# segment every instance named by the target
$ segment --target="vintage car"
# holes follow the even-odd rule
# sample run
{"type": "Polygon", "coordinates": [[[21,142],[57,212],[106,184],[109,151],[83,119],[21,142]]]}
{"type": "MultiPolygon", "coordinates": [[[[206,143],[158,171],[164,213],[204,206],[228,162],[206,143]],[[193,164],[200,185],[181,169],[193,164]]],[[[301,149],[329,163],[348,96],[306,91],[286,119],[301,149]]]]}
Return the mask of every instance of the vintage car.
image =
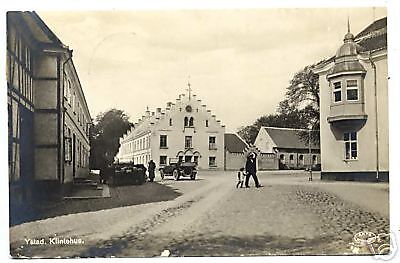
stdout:
{"type": "Polygon", "coordinates": [[[192,162],[180,162],[179,159],[171,158],[169,164],[159,169],[162,180],[166,176],[173,176],[175,180],[179,180],[182,177],[190,177],[191,180],[195,180],[197,173],[197,164],[192,162]]]}
{"type": "Polygon", "coordinates": [[[146,168],[143,164],[123,163],[116,163],[111,166],[111,170],[109,178],[109,181],[111,185],[122,185],[141,184],[145,183],[147,180],[146,168]]]}

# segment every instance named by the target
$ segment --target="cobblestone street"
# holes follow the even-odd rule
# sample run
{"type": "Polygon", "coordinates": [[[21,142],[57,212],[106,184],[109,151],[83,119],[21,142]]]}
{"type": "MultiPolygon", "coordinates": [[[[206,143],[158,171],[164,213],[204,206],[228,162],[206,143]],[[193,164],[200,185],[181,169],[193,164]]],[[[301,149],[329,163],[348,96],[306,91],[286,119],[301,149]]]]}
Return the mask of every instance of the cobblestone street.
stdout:
{"type": "Polygon", "coordinates": [[[308,181],[308,174],[301,172],[259,172],[259,178],[264,187],[258,188],[235,188],[235,172],[204,172],[199,174],[199,180],[193,181],[186,180],[178,181],[168,180],[156,182],[174,189],[183,194],[173,200],[63,216],[19,225],[11,227],[11,253],[16,256],[63,257],[92,257],[96,256],[137,257],[148,257],[159,256],[163,250],[169,250],[172,256],[222,256],[281,255],[352,254],[349,245],[355,233],[366,230],[376,234],[389,232],[388,184],[361,183],[353,182],[322,182],[315,173],[313,182],[308,181]],[[61,245],[25,245],[24,238],[45,238],[55,235],[62,237],[75,237],[84,240],[84,244],[71,246],[61,245]]]}

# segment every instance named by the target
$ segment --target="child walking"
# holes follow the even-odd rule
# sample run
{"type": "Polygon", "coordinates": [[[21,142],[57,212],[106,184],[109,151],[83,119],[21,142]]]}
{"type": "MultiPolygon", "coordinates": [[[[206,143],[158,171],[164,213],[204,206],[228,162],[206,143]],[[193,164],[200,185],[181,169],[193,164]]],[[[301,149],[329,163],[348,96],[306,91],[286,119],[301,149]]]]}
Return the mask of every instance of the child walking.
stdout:
{"type": "Polygon", "coordinates": [[[237,177],[238,181],[236,185],[236,188],[240,187],[239,186],[239,184],[241,189],[243,187],[243,183],[245,178],[245,175],[244,168],[240,168],[240,170],[238,172],[237,177]]]}

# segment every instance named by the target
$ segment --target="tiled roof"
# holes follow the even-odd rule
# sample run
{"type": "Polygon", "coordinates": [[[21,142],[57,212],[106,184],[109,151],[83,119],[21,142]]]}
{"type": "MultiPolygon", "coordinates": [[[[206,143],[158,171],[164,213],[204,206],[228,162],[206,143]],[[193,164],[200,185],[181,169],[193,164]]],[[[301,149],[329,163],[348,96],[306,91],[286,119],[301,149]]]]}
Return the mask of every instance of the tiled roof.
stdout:
{"type": "Polygon", "coordinates": [[[388,18],[384,17],[372,23],[363,30],[355,37],[355,41],[365,49],[362,51],[372,51],[387,48],[387,19],[388,18]]]}
{"type": "Polygon", "coordinates": [[[366,28],[356,35],[355,39],[361,38],[373,32],[387,27],[387,17],[385,17],[375,21],[366,27],[366,28]]]}
{"type": "MultiPolygon", "coordinates": [[[[300,136],[301,132],[307,132],[307,130],[301,129],[284,128],[270,127],[262,127],[269,135],[273,141],[277,146],[277,148],[296,149],[309,149],[308,142],[303,141],[300,136]]],[[[319,145],[312,143],[311,148],[314,149],[320,149],[319,145]]]]}
{"type": "Polygon", "coordinates": [[[234,153],[241,153],[245,151],[248,147],[248,146],[237,134],[229,133],[225,133],[224,138],[225,143],[225,147],[229,152],[234,153]]]}
{"type": "Polygon", "coordinates": [[[370,51],[382,49],[387,48],[387,33],[385,33],[380,35],[369,37],[370,38],[365,38],[357,43],[365,49],[362,51],[370,51]]]}

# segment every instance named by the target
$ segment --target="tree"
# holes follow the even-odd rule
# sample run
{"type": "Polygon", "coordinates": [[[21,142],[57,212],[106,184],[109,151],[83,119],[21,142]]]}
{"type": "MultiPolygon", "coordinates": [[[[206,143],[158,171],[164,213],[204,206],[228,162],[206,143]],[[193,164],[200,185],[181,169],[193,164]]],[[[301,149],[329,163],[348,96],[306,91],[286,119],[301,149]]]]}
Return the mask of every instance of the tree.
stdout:
{"type": "Polygon", "coordinates": [[[90,162],[91,169],[98,169],[112,163],[117,152],[119,148],[119,138],[129,129],[134,125],[129,121],[129,117],[124,111],[116,109],[112,109],[103,113],[99,113],[94,121],[95,125],[91,127],[90,134],[90,141],[91,145],[90,162]]]}
{"type": "MultiPolygon", "coordinates": [[[[319,143],[319,137],[320,121],[319,116],[320,108],[319,83],[318,74],[315,74],[312,70],[314,65],[310,65],[295,74],[290,83],[285,95],[285,99],[279,105],[278,112],[282,113],[289,112],[296,110],[302,115],[302,117],[307,123],[304,128],[311,129],[311,138],[314,143],[319,143]]],[[[308,141],[308,132],[303,132],[299,134],[303,139],[308,141]]]]}
{"type": "MultiPolygon", "coordinates": [[[[319,143],[319,88],[318,75],[313,73],[312,66],[307,66],[295,74],[287,88],[284,100],[279,103],[276,114],[265,115],[257,119],[252,125],[239,127],[238,133],[246,142],[253,144],[261,126],[268,126],[286,128],[293,128],[312,129],[311,138],[314,143],[319,143]]],[[[308,141],[309,133],[306,131],[298,133],[303,140],[308,141]]]]}

